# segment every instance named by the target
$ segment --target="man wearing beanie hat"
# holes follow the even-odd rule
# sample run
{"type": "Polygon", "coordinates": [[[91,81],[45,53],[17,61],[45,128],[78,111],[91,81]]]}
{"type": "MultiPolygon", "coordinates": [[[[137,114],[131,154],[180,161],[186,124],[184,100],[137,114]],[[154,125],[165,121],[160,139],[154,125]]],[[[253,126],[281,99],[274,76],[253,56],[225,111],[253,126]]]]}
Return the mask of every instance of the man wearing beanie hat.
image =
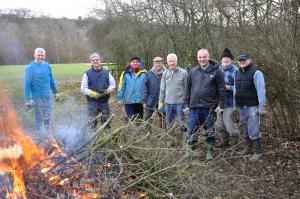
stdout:
{"type": "Polygon", "coordinates": [[[137,117],[141,119],[142,119],[143,115],[142,94],[146,80],[146,70],[141,70],[140,59],[138,56],[132,56],[130,60],[130,65],[129,63],[130,68],[124,72],[122,80],[121,88],[119,88],[118,93],[118,103],[122,105],[125,104],[125,110],[127,118],[127,119],[131,119],[137,117]]]}
{"type": "Polygon", "coordinates": [[[266,98],[265,93],[266,93],[264,77],[262,72],[253,64],[249,54],[245,53],[240,53],[237,58],[240,67],[235,77],[235,88],[234,92],[236,105],[239,108],[240,118],[244,133],[244,136],[246,143],[245,149],[237,154],[244,155],[249,154],[253,152],[254,154],[250,157],[249,161],[255,161],[259,160],[262,156],[261,144],[260,139],[261,135],[259,129],[260,119],[260,115],[266,114],[266,98]]]}
{"type": "Polygon", "coordinates": [[[98,53],[94,53],[90,55],[91,68],[84,73],[81,84],[81,91],[85,94],[87,99],[88,115],[93,121],[90,128],[95,128],[97,124],[97,121],[93,119],[98,115],[101,114],[101,121],[102,123],[106,122],[110,114],[108,101],[111,93],[115,88],[115,81],[113,77],[110,72],[106,69],[102,68],[101,63],[101,58],[98,53]]]}
{"type": "Polygon", "coordinates": [[[222,65],[220,65],[220,69],[224,72],[224,78],[225,88],[224,86],[225,93],[224,108],[223,110],[217,109],[216,110],[217,114],[217,118],[216,125],[222,134],[222,139],[220,144],[219,147],[226,147],[230,145],[230,137],[232,139],[232,143],[231,144],[234,145],[238,143],[239,139],[239,131],[236,124],[234,120],[234,111],[235,111],[233,107],[234,106],[233,99],[234,81],[235,75],[238,69],[238,67],[233,64],[232,63],[233,56],[231,52],[228,48],[225,48],[222,54],[221,59],[222,65]]]}

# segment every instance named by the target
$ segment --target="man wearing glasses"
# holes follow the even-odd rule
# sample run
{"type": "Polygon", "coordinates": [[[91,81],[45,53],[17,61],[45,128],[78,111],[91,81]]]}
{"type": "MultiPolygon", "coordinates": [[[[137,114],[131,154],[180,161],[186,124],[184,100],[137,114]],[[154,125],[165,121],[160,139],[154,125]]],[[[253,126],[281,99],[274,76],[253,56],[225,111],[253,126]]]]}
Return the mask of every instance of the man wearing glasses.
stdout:
{"type": "MultiPolygon", "coordinates": [[[[86,95],[87,101],[88,115],[92,121],[97,115],[101,114],[101,121],[102,123],[106,122],[110,114],[108,101],[111,93],[115,88],[115,81],[113,77],[110,72],[106,69],[102,68],[101,63],[101,56],[97,53],[93,53],[90,57],[91,64],[91,68],[84,73],[81,84],[81,91],[86,95]]],[[[90,126],[94,129],[97,124],[97,120],[94,120],[90,126]]]]}

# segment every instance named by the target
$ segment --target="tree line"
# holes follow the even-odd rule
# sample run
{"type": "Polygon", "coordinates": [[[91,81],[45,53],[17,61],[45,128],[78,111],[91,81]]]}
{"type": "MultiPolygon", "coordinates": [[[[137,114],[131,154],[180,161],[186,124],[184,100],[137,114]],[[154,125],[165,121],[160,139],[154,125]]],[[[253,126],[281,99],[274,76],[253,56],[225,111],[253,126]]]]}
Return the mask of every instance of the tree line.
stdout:
{"type": "Polygon", "coordinates": [[[152,57],[159,56],[165,57],[168,53],[173,52],[178,54],[180,65],[188,68],[196,65],[196,54],[199,48],[208,48],[213,59],[219,59],[224,47],[230,48],[234,54],[244,51],[250,53],[255,64],[259,66],[266,78],[269,115],[273,126],[268,130],[287,138],[300,138],[300,75],[299,71],[300,59],[300,0],[192,0],[145,0],[141,1],[133,0],[128,3],[120,0],[104,0],[106,7],[98,11],[98,15],[102,20],[90,30],[90,39],[116,62],[125,65],[131,53],[137,53],[146,60],[146,65],[151,66],[152,57]]]}
{"type": "Polygon", "coordinates": [[[208,48],[214,59],[219,60],[223,49],[227,46],[236,55],[240,52],[245,51],[250,53],[254,62],[263,72],[266,77],[268,106],[272,127],[270,131],[288,139],[300,137],[300,75],[299,71],[300,59],[300,0],[165,0],[133,0],[129,2],[120,0],[103,0],[105,8],[93,10],[96,18],[80,19],[73,20],[64,18],[60,19],[53,19],[46,17],[37,18],[30,16],[30,12],[19,12],[7,14],[0,14],[0,64],[24,63],[24,60],[32,59],[33,49],[38,46],[46,47],[48,60],[53,63],[87,62],[89,54],[94,50],[104,55],[105,61],[117,63],[123,69],[128,62],[131,55],[136,54],[145,59],[146,67],[151,67],[152,58],[156,56],[166,57],[167,54],[172,52],[178,55],[180,65],[186,68],[194,67],[197,63],[196,54],[200,48],[208,48]]]}
{"type": "Polygon", "coordinates": [[[90,45],[89,40],[87,37],[87,32],[92,25],[94,20],[89,18],[85,19],[80,18],[76,19],[61,18],[59,19],[46,17],[48,16],[35,17],[31,11],[27,9],[16,9],[8,11],[0,10],[0,65],[25,64],[29,63],[33,58],[34,49],[38,47],[42,47],[46,49],[47,61],[54,63],[75,63],[86,62],[88,61],[88,57],[92,49],[90,45]]]}

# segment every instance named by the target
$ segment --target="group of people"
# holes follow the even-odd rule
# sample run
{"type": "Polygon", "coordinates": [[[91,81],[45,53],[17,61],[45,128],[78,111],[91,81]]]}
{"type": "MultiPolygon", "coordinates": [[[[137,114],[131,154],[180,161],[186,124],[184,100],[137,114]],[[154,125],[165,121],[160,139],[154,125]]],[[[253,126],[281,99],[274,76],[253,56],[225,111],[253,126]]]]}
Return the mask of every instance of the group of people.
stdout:
{"type": "MultiPolygon", "coordinates": [[[[118,89],[117,99],[120,106],[124,107],[127,121],[136,118],[144,119],[150,124],[153,112],[158,112],[161,121],[160,125],[163,129],[165,122],[168,129],[176,124],[175,119],[186,138],[186,143],[189,150],[195,150],[199,139],[199,132],[203,127],[206,138],[206,160],[213,159],[213,146],[217,139],[215,125],[223,135],[219,146],[224,147],[237,144],[239,140],[239,132],[234,115],[239,109],[239,117],[243,128],[246,144],[244,149],[237,154],[242,155],[251,154],[250,160],[254,161],[259,160],[262,156],[259,127],[260,115],[266,113],[265,83],[263,74],[253,63],[248,53],[240,53],[237,57],[239,68],[233,64],[234,56],[226,47],[221,57],[221,65],[211,59],[208,49],[200,49],[197,54],[198,65],[193,68],[188,72],[178,65],[178,59],[175,53],[168,54],[166,68],[162,57],[154,57],[153,66],[148,72],[141,67],[141,59],[137,56],[132,56],[129,65],[121,74],[118,89]],[[188,112],[188,122],[185,126],[184,117],[188,112]]],[[[39,130],[43,125],[49,129],[51,108],[50,88],[58,100],[59,98],[49,63],[45,62],[45,50],[38,47],[35,51],[35,60],[25,69],[24,92],[27,106],[35,106],[36,118],[35,126],[39,130]]],[[[101,122],[106,122],[110,114],[108,99],[116,87],[115,80],[109,71],[101,66],[102,57],[98,53],[94,53],[90,56],[91,68],[84,73],[81,84],[81,90],[86,96],[89,117],[94,118],[101,113],[101,122]]],[[[95,119],[93,127],[97,124],[95,119]]]]}

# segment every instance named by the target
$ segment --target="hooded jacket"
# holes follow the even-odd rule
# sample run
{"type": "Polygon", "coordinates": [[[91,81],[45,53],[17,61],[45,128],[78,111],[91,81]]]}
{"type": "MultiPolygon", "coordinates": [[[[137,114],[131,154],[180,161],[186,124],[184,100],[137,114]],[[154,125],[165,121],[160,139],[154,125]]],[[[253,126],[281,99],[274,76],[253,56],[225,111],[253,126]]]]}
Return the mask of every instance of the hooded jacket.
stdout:
{"type": "Polygon", "coordinates": [[[118,92],[118,101],[122,101],[126,104],[129,104],[142,103],[142,94],[146,80],[146,70],[140,70],[139,72],[135,73],[130,70],[126,70],[128,71],[125,71],[123,76],[122,85],[118,92]]]}
{"type": "Polygon", "coordinates": [[[209,65],[205,70],[199,65],[191,69],[188,75],[188,89],[186,97],[186,102],[191,108],[195,107],[214,108],[220,105],[220,108],[224,108],[224,75],[220,68],[218,63],[212,60],[209,60],[209,65]]]}

